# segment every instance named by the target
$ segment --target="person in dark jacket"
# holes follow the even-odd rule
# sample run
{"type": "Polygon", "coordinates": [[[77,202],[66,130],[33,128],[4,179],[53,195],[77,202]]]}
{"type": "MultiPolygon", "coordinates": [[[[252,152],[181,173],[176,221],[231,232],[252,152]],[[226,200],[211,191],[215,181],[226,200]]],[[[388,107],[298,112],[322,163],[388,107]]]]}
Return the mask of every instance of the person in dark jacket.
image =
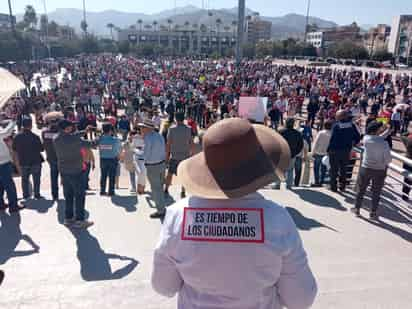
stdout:
{"type": "MultiPolygon", "coordinates": [[[[294,169],[296,156],[302,151],[304,145],[303,136],[298,130],[294,129],[295,122],[295,118],[288,118],[285,122],[285,127],[279,131],[280,135],[286,140],[289,146],[291,153],[291,163],[289,167],[285,172],[286,176],[286,184],[287,190],[291,188],[294,181],[294,169]]],[[[274,189],[278,189],[280,185],[279,183],[276,183],[274,189]]]]}
{"type": "Polygon", "coordinates": [[[22,122],[23,130],[14,137],[12,148],[17,154],[20,166],[21,166],[21,180],[23,195],[23,199],[26,200],[31,197],[29,186],[29,177],[32,176],[33,180],[33,190],[35,199],[41,199],[40,191],[41,171],[41,166],[43,159],[41,154],[44,150],[40,137],[32,132],[32,118],[25,118],[22,122]]]}
{"type": "Polygon", "coordinates": [[[48,128],[42,131],[42,136],[43,144],[46,154],[47,161],[50,167],[50,172],[51,190],[53,201],[58,201],[59,197],[59,188],[58,179],[59,175],[58,162],[56,153],[54,145],[54,140],[57,136],[59,131],[58,128],[58,124],[59,118],[48,120],[48,128]]]}
{"type": "MultiPolygon", "coordinates": [[[[404,144],[406,148],[406,155],[408,159],[412,159],[412,134],[408,133],[406,133],[401,136],[402,141],[404,144]]],[[[412,182],[409,178],[405,177],[404,180],[405,184],[403,187],[403,192],[402,199],[405,201],[409,201],[409,195],[411,190],[412,182]]],[[[412,166],[405,163],[404,162],[403,167],[403,168],[411,173],[412,173],[412,166]]]]}
{"type": "Polygon", "coordinates": [[[345,110],[341,110],[336,113],[336,118],[337,122],[332,129],[332,133],[330,143],[328,148],[328,152],[330,163],[330,187],[333,192],[337,192],[337,180],[339,174],[339,188],[342,192],[346,189],[347,179],[347,167],[349,162],[351,150],[352,150],[353,146],[359,143],[361,137],[357,128],[350,118],[348,114],[345,110]]]}
{"type": "Polygon", "coordinates": [[[59,127],[60,133],[54,140],[54,145],[56,152],[58,163],[58,167],[62,178],[64,195],[66,204],[65,207],[65,217],[64,224],[67,226],[72,226],[76,228],[86,228],[94,224],[93,222],[85,220],[85,199],[86,187],[84,186],[83,165],[83,160],[81,150],[83,147],[90,148],[93,146],[92,142],[87,141],[82,138],[84,136],[84,132],[78,132],[74,133],[75,124],[74,123],[64,119],[59,122],[59,127]]]}

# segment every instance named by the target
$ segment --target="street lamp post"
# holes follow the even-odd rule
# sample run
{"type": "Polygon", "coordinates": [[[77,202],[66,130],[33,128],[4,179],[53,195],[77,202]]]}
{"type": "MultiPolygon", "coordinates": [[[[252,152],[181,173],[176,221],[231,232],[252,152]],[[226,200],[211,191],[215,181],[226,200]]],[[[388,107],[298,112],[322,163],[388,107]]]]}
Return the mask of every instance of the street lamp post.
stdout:
{"type": "Polygon", "coordinates": [[[16,32],[15,25],[13,17],[11,2],[11,0],[8,0],[9,12],[10,23],[11,27],[14,37],[16,37],[16,32]]]}
{"type": "Polygon", "coordinates": [[[48,27],[49,29],[48,15],[46,3],[46,0],[43,0],[44,10],[46,18],[46,27],[45,40],[45,44],[48,51],[48,57],[51,58],[51,48],[49,42],[49,34],[48,27]]]}
{"type": "MultiPolygon", "coordinates": [[[[86,18],[86,7],[85,0],[83,0],[83,20],[85,24],[86,25],[87,25],[86,18]]],[[[85,26],[85,35],[87,35],[87,26],[85,26]]]]}
{"type": "Polygon", "coordinates": [[[304,41],[306,44],[307,40],[308,31],[309,23],[309,18],[310,12],[311,0],[308,0],[307,12],[306,19],[305,36],[304,41]]]}
{"type": "Polygon", "coordinates": [[[239,0],[238,3],[238,25],[237,30],[236,51],[236,64],[238,69],[239,69],[242,57],[242,52],[243,42],[244,32],[245,4],[245,0],[239,0]]]}

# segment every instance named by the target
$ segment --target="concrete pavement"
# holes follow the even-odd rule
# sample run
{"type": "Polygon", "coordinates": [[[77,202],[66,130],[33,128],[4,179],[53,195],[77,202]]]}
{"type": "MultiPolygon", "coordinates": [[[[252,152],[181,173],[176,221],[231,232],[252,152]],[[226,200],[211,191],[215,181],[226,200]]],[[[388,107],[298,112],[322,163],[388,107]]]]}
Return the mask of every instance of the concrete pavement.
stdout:
{"type": "MultiPolygon", "coordinates": [[[[63,219],[64,200],[54,205],[49,201],[32,201],[21,215],[0,214],[0,268],[6,271],[6,280],[0,288],[0,308],[15,309],[40,309],[115,308],[119,309],[140,308],[172,309],[176,307],[176,299],[166,299],[155,294],[150,285],[150,276],[153,252],[161,226],[160,221],[148,219],[152,211],[150,195],[137,198],[129,194],[128,189],[123,189],[112,199],[92,194],[87,196],[87,208],[90,218],[95,221],[95,226],[83,231],[72,231],[60,224],[63,219]]],[[[383,205],[381,223],[373,223],[365,219],[357,219],[348,211],[352,203],[353,195],[332,194],[325,189],[314,190],[309,188],[302,188],[294,191],[283,191],[262,190],[265,196],[284,205],[293,217],[301,233],[314,272],[319,284],[319,294],[314,307],[324,309],[345,308],[409,308],[412,301],[410,290],[412,283],[412,222],[412,209],[395,194],[387,192],[383,205]]],[[[121,188],[128,188],[128,175],[122,170],[121,188]]],[[[175,185],[171,189],[172,194],[177,200],[179,187],[175,185]]],[[[98,172],[94,172],[91,186],[96,188],[98,172]]],[[[48,192],[48,185],[45,180],[42,186],[44,192],[48,192]]],[[[368,212],[362,211],[365,218],[368,212]]]]}

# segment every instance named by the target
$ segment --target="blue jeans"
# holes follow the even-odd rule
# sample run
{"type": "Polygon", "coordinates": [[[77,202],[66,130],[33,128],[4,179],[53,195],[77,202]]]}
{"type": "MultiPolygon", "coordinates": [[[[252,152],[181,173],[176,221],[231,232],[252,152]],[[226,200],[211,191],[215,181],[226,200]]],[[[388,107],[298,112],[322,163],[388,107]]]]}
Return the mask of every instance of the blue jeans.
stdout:
{"type": "Polygon", "coordinates": [[[100,192],[105,194],[106,190],[107,178],[109,178],[109,188],[108,193],[110,194],[114,194],[115,188],[115,181],[118,162],[118,160],[116,159],[103,159],[103,157],[100,161],[101,174],[100,187],[100,192]]]}
{"type": "Polygon", "coordinates": [[[325,165],[322,164],[322,159],[325,157],[322,155],[314,155],[314,172],[315,184],[319,185],[324,183],[325,178],[327,169],[325,165]]]}
{"type": "Polygon", "coordinates": [[[12,166],[11,162],[7,162],[9,163],[1,164],[0,167],[0,203],[2,200],[4,204],[3,197],[4,191],[6,191],[10,210],[13,210],[18,208],[17,199],[17,193],[14,181],[12,177],[12,166]]]}
{"type": "Polygon", "coordinates": [[[29,179],[30,175],[32,176],[33,180],[33,184],[34,196],[39,198],[40,194],[40,190],[41,168],[41,164],[37,164],[39,165],[27,166],[22,166],[21,169],[21,174],[22,172],[21,178],[23,197],[25,199],[30,198],[29,179]]]}
{"type": "Polygon", "coordinates": [[[85,218],[85,198],[84,177],[82,172],[78,174],[62,174],[63,186],[64,195],[66,203],[65,208],[65,219],[72,219],[74,218],[79,221],[83,221],[85,218]]]}
{"type": "Polygon", "coordinates": [[[51,187],[52,198],[55,200],[57,200],[59,196],[59,188],[58,179],[59,173],[58,166],[57,162],[49,162],[50,169],[51,187]]]}
{"type": "Polygon", "coordinates": [[[133,171],[134,172],[130,171],[129,172],[130,179],[131,189],[136,190],[136,173],[133,171]]]}
{"type": "Polygon", "coordinates": [[[294,182],[294,174],[295,164],[296,158],[292,158],[289,166],[285,173],[286,177],[286,186],[288,189],[291,188],[294,182]]]}

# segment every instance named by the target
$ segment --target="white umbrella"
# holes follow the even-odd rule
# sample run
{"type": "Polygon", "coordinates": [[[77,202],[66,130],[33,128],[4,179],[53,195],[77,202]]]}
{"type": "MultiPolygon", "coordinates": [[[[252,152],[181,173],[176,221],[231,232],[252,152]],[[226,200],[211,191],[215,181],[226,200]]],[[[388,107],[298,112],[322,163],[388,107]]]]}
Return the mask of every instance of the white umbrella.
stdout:
{"type": "Polygon", "coordinates": [[[17,92],[20,90],[25,89],[25,86],[23,82],[18,78],[7,70],[0,68],[0,109],[4,106],[9,99],[17,92]]]}

